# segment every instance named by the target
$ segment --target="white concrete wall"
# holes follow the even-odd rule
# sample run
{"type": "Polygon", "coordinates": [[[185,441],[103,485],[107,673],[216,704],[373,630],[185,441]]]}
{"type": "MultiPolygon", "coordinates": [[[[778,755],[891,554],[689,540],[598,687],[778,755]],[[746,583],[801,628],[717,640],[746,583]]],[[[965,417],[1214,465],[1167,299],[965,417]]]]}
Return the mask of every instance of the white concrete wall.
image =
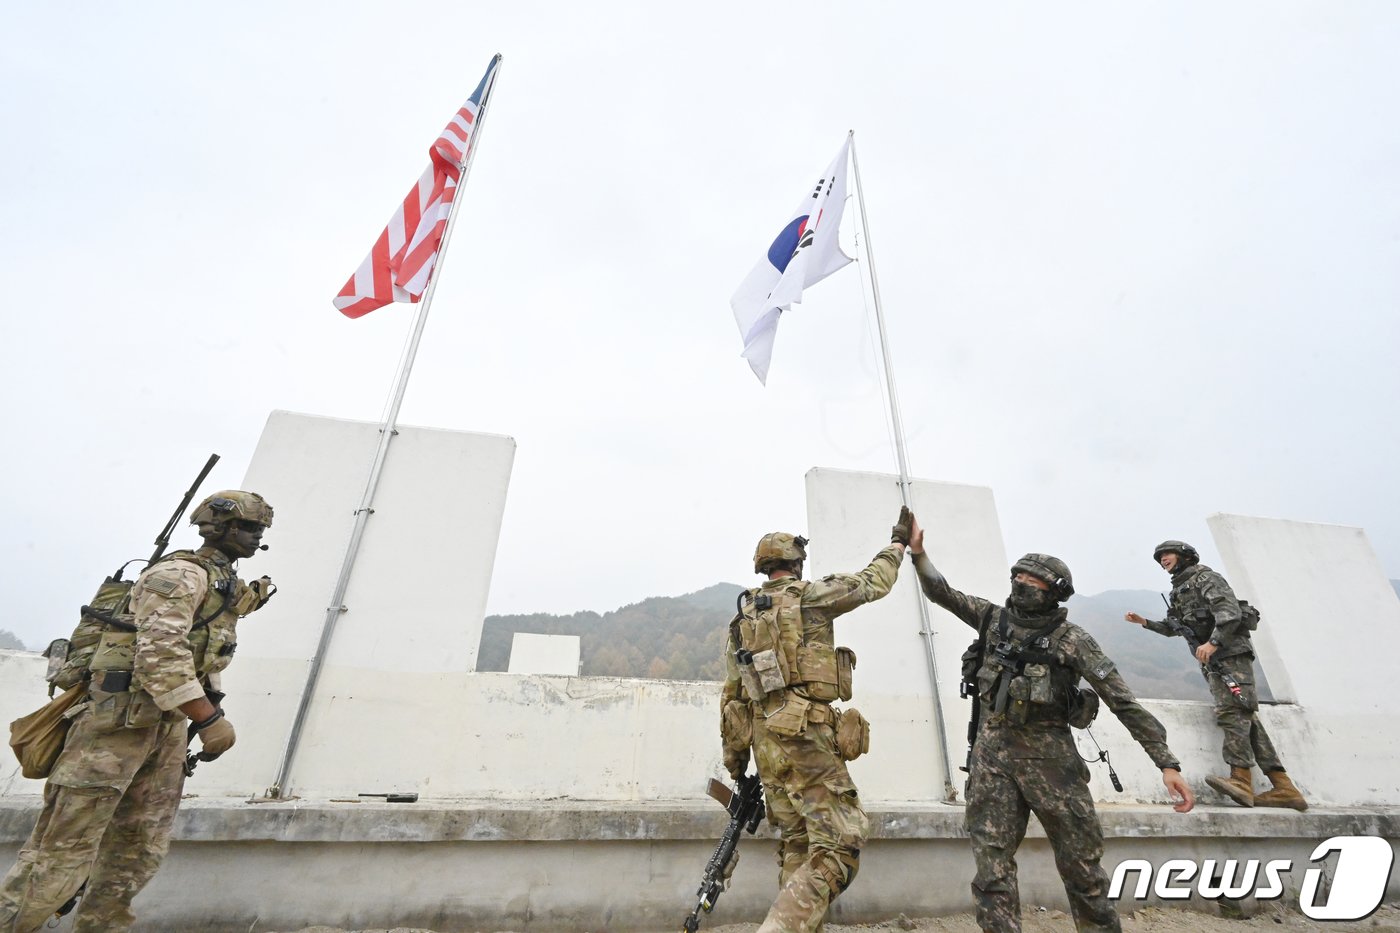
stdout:
{"type": "Polygon", "coordinates": [[[1225,564],[1222,569],[1238,594],[1257,605],[1263,618],[1253,640],[1277,698],[1294,701],[1302,713],[1296,732],[1273,736],[1284,766],[1316,801],[1349,804],[1400,803],[1400,697],[1394,689],[1400,665],[1400,602],[1361,528],[1215,513],[1207,520],[1225,564]]]}
{"type": "Polygon", "coordinates": [[[581,637],[574,635],[553,635],[516,632],[513,636],[507,672],[514,674],[531,674],[577,676],[580,669],[581,637]]]}
{"type": "MultiPolygon", "coordinates": [[[[304,730],[307,752],[336,759],[342,768],[363,755],[376,755],[363,729],[344,721],[339,710],[357,694],[380,694],[377,680],[409,686],[392,700],[404,719],[432,720],[437,700],[416,686],[417,679],[474,669],[515,444],[511,438],[401,426],[390,447],[358,558],[304,730]]],[[[230,720],[242,725],[237,785],[243,792],[272,784],[320,633],[379,438],[379,425],[280,412],[271,414],[242,485],[265,496],[275,509],[275,524],[264,538],[271,550],[242,563],[244,577],[269,573],[280,588],[275,600],[240,624],[238,655],[223,680],[230,720]]],[[[299,750],[290,788],[318,765],[299,750]]]]}
{"type": "MultiPolygon", "coordinates": [[[[907,557],[894,590],[884,599],[854,611],[836,622],[836,641],[853,649],[857,654],[853,702],[872,723],[871,753],[851,764],[851,772],[866,800],[943,800],[946,774],[938,750],[930,672],[920,627],[918,603],[923,599],[911,561],[907,557]]],[[[806,474],[811,579],[831,573],[860,571],[887,543],[902,502],[895,476],[817,468],[806,474]]],[[[957,588],[995,600],[1005,595],[1009,568],[992,494],[988,488],[918,480],[911,485],[911,505],[926,530],[926,548],[932,560],[957,588]]],[[[961,799],[963,776],[957,769],[965,760],[968,704],[959,698],[960,656],[976,633],[948,613],[930,604],[939,693],[946,722],[945,739],[954,787],[961,799]]]]}

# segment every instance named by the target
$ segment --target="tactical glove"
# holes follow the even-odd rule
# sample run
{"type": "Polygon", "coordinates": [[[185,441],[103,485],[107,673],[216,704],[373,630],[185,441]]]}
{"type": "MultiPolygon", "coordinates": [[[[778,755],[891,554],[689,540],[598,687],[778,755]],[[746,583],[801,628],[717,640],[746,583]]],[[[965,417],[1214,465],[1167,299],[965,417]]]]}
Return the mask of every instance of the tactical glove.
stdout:
{"type": "Polygon", "coordinates": [[[724,750],[724,765],[729,774],[736,782],[745,776],[750,758],[750,752],[748,748],[737,751],[724,750]]]}
{"type": "Polygon", "coordinates": [[[897,523],[893,526],[891,534],[891,542],[906,546],[909,544],[914,520],[914,515],[907,506],[903,506],[900,511],[897,523]]]}
{"type": "Polygon", "coordinates": [[[213,722],[198,731],[202,746],[202,755],[209,755],[208,759],[201,756],[201,760],[212,760],[225,752],[235,744],[235,729],[229,721],[221,716],[213,722]]]}

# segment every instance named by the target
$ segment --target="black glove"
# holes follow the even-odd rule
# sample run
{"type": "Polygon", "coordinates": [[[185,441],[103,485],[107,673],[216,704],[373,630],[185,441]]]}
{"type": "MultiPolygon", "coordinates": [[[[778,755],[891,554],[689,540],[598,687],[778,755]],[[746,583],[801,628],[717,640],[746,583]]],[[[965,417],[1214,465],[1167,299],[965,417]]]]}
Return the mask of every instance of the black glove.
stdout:
{"type": "Polygon", "coordinates": [[[892,527],[891,542],[906,546],[909,544],[914,520],[914,515],[907,506],[903,506],[900,511],[897,523],[892,527]]]}

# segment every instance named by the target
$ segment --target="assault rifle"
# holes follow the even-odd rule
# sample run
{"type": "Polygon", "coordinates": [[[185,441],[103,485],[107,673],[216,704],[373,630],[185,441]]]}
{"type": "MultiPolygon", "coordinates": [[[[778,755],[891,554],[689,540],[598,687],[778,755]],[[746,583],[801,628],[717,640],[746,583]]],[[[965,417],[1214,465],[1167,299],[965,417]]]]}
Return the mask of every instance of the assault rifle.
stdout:
{"type": "Polygon", "coordinates": [[[697,893],[697,903],[682,925],[684,933],[695,933],[699,930],[701,912],[709,913],[725,887],[737,856],[737,846],[743,832],[753,834],[766,816],[761,783],[758,774],[737,779],[737,793],[715,778],[709,781],[707,794],[725,806],[730,815],[730,820],[715,851],[710,858],[697,893]]]}
{"type": "MultiPolygon", "coordinates": [[[[1168,603],[1169,612],[1164,620],[1164,625],[1175,635],[1182,636],[1187,643],[1193,659],[1203,643],[1196,631],[1186,624],[1184,620],[1170,612],[1170,604],[1168,603]]],[[[1248,702],[1243,695],[1241,685],[1216,662],[1212,660],[1201,665],[1203,669],[1219,677],[1236,701],[1248,707],[1248,702]]],[[[1201,609],[1197,612],[1208,614],[1208,610],[1201,609]]]]}

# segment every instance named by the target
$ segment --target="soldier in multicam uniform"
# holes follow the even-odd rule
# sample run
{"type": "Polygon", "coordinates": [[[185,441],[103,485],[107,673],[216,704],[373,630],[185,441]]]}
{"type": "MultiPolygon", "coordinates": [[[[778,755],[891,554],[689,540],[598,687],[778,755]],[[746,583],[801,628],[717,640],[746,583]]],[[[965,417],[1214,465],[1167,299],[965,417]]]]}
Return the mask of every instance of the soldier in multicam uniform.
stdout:
{"type": "Polygon", "coordinates": [[[1072,579],[1065,563],[1045,554],[1028,554],[1012,566],[1012,593],[1003,607],[953,589],[924,552],[923,531],[915,520],[909,545],[924,595],[974,629],[980,637],[968,657],[975,665],[981,720],[970,757],[966,820],[977,867],[972,887],[978,924],[983,931],[1021,931],[1016,852],[1025,834],[1030,811],[1036,813],[1049,839],[1078,930],[1119,931],[1122,927],[1108,894],[1109,880],[1100,863],[1103,853],[1102,831],[1087,784],[1089,775],[1070,731],[1070,724],[1087,725],[1101,697],[1163,772],[1163,781],[1180,813],[1189,811],[1195,801],[1159,721],[1139,704],[1111,661],[1088,632],[1067,621],[1067,613],[1058,604],[1073,595],[1072,579]],[[1081,676],[1092,686],[1093,693],[1077,688],[1081,676]]]}
{"type": "MultiPolygon", "coordinates": [[[[1212,695],[1216,720],[1224,733],[1222,756],[1232,772],[1229,777],[1207,776],[1206,783],[1242,806],[1279,807],[1305,811],[1308,803],[1289,778],[1259,716],[1252,641],[1238,600],[1223,575],[1200,563],[1197,550],[1187,543],[1170,539],[1158,545],[1152,556],[1171,576],[1172,588],[1169,613],[1195,632],[1201,644],[1195,653],[1212,695]],[[1257,795],[1253,792],[1252,767],[1257,763],[1272,783],[1272,789],[1257,795]],[[1239,696],[1229,686],[1226,677],[1237,685],[1239,696]]],[[[1126,613],[1126,619],[1168,638],[1179,634],[1160,621],[1149,620],[1136,613],[1126,613]]]]}
{"type": "Polygon", "coordinates": [[[122,933],[134,924],[131,901],[153,876],[167,851],[171,829],[182,793],[188,724],[201,737],[201,759],[212,760],[234,745],[235,731],[209,694],[218,695],[218,677],[233,655],[237,619],[261,607],[275,590],[266,576],[249,585],[237,577],[234,563],[257,552],[263,532],[272,524],[273,509],[256,493],[225,490],[205,499],[191,515],[205,544],[196,551],[176,551],[144,570],[131,590],[131,605],[137,630],[120,649],[94,654],[88,699],[81,704],[44,791],[44,806],[32,833],[0,887],[0,933],[33,933],[87,881],[73,929],[77,933],[122,933]],[[125,657],[125,664],[112,664],[112,657],[125,657]],[[126,690],[107,690],[126,681],[126,690]]]}
{"type": "Polygon", "coordinates": [[[855,709],[835,710],[831,701],[849,699],[854,654],[835,645],[832,622],[837,617],[886,595],[894,585],[909,537],[912,517],[904,508],[888,545],[858,574],[833,574],[818,581],[801,580],[806,539],[779,532],[763,536],[755,550],[754,569],[769,579],[759,587],[741,594],[726,651],[728,673],[721,699],[725,767],[736,780],[745,774],[752,748],[764,789],[768,818],[780,830],[780,891],[758,933],[810,933],[823,929],[829,903],[852,884],[870,825],[845,764],[868,746],[868,725],[855,709]]]}

